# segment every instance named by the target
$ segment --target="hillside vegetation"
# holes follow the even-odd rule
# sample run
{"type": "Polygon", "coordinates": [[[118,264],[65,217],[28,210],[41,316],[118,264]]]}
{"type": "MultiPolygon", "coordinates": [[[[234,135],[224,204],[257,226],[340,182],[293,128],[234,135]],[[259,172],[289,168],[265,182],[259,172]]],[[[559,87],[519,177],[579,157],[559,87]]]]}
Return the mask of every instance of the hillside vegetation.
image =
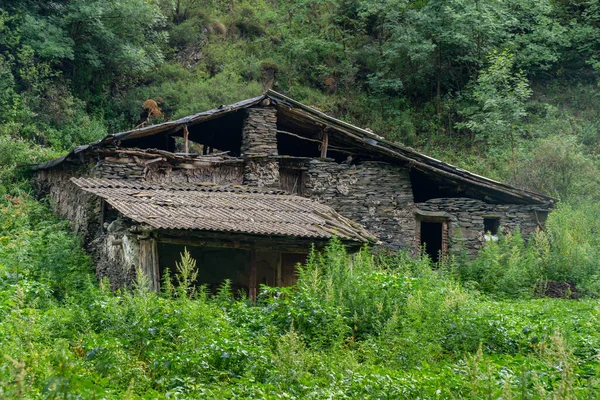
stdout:
{"type": "Polygon", "coordinates": [[[209,1],[187,0],[7,0],[0,5],[0,354],[0,398],[473,398],[566,399],[597,398],[600,387],[600,308],[600,250],[598,72],[600,65],[600,0],[429,0],[209,1]],[[149,119],[154,124],[261,94],[263,80],[275,70],[274,89],[345,120],[472,171],[561,200],[544,230],[525,242],[518,232],[487,245],[476,260],[450,259],[434,271],[429,260],[365,250],[351,260],[336,240],[302,267],[296,289],[263,288],[257,305],[231,293],[227,283],[215,297],[185,283],[194,261],[183,259],[184,270],[164,283],[162,293],[149,293],[141,276],[134,292],[110,292],[108,283],[96,281],[91,262],[66,222],[53,218],[45,201],[34,200],[26,166],[62,155],[71,148],[138,125],[148,118],[142,104],[152,98],[161,110],[149,119]],[[566,299],[544,298],[558,294],[566,299]]]}

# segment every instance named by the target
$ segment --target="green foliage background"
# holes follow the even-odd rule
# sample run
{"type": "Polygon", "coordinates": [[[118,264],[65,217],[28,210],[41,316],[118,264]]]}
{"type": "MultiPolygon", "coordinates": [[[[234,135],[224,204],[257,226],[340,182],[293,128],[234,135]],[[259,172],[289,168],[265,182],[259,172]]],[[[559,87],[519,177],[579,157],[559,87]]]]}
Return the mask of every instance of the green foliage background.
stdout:
{"type": "Polygon", "coordinates": [[[599,1],[525,0],[321,0],[317,1],[133,0],[7,0],[0,5],[0,355],[0,398],[539,398],[597,398],[600,343],[597,298],[600,294],[600,243],[598,138],[599,1]],[[134,292],[113,293],[94,280],[93,267],[76,236],[31,195],[26,165],[54,158],[74,147],[141,123],[141,105],[147,98],[160,99],[162,115],[151,122],[168,120],[260,94],[261,65],[276,66],[275,89],[336,116],[464,168],[527,189],[554,196],[562,201],[548,220],[547,229],[526,242],[518,233],[488,244],[476,260],[450,259],[434,272],[428,259],[412,260],[404,254],[374,254],[366,250],[351,258],[335,240],[324,254],[316,254],[302,267],[296,289],[263,288],[258,305],[235,297],[226,284],[216,297],[186,286],[194,264],[183,257],[178,275],[158,294],[148,292],[141,277],[134,292]],[[539,284],[549,281],[573,283],[583,300],[538,299],[539,284]]]}

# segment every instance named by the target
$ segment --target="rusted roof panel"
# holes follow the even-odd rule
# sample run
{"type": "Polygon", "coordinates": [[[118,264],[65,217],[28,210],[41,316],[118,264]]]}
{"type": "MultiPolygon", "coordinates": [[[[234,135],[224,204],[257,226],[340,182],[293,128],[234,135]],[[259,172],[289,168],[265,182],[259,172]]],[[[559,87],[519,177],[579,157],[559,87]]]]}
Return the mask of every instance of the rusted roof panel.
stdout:
{"type": "Polygon", "coordinates": [[[313,200],[275,190],[264,190],[239,186],[185,185],[163,185],[107,179],[72,178],[72,182],[84,190],[101,197],[125,216],[137,222],[159,229],[183,229],[265,235],[289,236],[316,239],[328,239],[335,235],[344,240],[359,242],[375,242],[376,238],[360,225],[340,215],[331,208],[313,200]]]}

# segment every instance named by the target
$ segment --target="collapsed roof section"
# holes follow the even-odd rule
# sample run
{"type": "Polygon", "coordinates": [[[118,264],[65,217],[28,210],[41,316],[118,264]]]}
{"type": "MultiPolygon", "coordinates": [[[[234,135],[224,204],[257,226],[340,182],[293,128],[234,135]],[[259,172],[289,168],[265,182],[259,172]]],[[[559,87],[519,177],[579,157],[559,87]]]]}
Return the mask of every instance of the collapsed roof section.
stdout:
{"type": "MultiPolygon", "coordinates": [[[[414,186],[419,186],[421,192],[432,191],[442,192],[436,197],[471,197],[494,203],[517,204],[537,204],[551,206],[555,200],[549,197],[513,187],[478,175],[430,157],[415,150],[386,140],[374,133],[329,116],[322,112],[269,89],[266,94],[227,106],[223,106],[173,121],[110,135],[96,142],[83,146],[78,146],[66,156],[40,164],[34,169],[45,169],[54,167],[66,161],[83,160],[83,155],[88,151],[116,144],[122,147],[154,147],[161,140],[183,135],[184,130],[189,130],[191,141],[195,136],[203,139],[209,146],[235,154],[234,148],[229,149],[237,139],[226,137],[231,132],[241,127],[243,109],[261,105],[277,107],[277,133],[291,141],[290,148],[296,149],[307,143],[314,152],[308,156],[319,157],[315,143],[326,131],[328,136],[328,146],[338,159],[349,156],[367,159],[379,159],[403,165],[411,170],[411,177],[414,186]],[[453,192],[452,196],[443,195],[444,191],[453,192]]],[[[415,195],[415,202],[420,200],[415,195]]]]}
{"type": "Polygon", "coordinates": [[[108,203],[126,217],[138,223],[157,229],[190,230],[276,236],[326,240],[336,236],[342,240],[361,243],[374,243],[378,240],[360,225],[340,215],[330,207],[313,200],[276,190],[266,190],[236,186],[229,186],[178,184],[167,185],[108,179],[71,178],[72,182],[82,189],[101,197],[108,203]]]}

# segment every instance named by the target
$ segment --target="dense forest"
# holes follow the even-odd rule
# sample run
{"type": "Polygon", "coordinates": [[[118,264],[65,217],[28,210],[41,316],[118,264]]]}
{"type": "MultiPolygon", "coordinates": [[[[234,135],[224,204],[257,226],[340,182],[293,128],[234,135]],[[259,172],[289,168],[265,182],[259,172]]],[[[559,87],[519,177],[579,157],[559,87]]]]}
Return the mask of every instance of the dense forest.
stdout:
{"type": "Polygon", "coordinates": [[[439,398],[566,399],[597,398],[600,387],[600,205],[600,137],[599,132],[600,0],[289,0],[226,1],[222,0],[4,0],[0,5],[0,354],[0,398],[439,398]],[[474,261],[455,257],[434,267],[429,259],[411,259],[405,253],[385,254],[367,249],[351,257],[335,239],[323,254],[314,254],[300,270],[296,288],[264,288],[256,305],[232,293],[226,283],[215,297],[188,283],[195,262],[183,255],[178,274],[164,283],[162,293],[149,292],[142,276],[133,292],[110,292],[108,283],[96,281],[91,261],[67,223],[52,216],[46,200],[34,199],[28,167],[111,133],[131,129],[145,121],[162,122],[261,94],[270,71],[275,71],[274,89],[341,119],[474,172],[560,199],[545,229],[526,241],[517,233],[488,244],[474,261]],[[142,105],[152,99],[159,107],[149,117],[142,105]]]}

